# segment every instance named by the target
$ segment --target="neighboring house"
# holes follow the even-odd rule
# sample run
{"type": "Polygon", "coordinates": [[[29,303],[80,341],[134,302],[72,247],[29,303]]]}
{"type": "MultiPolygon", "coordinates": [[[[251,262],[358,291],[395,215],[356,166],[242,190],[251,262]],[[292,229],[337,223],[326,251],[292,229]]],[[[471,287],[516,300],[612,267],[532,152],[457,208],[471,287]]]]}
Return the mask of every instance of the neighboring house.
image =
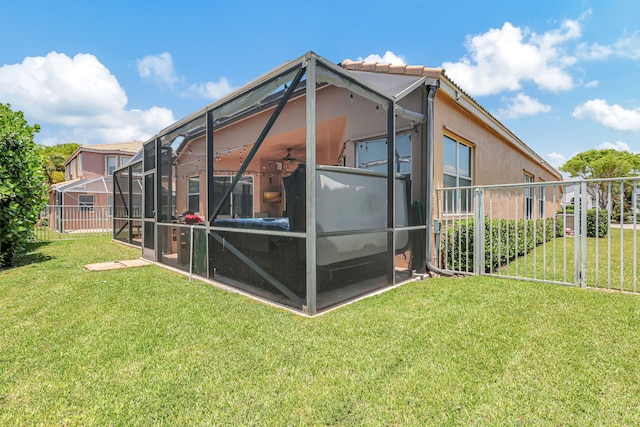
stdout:
{"type": "MultiPolygon", "coordinates": [[[[565,192],[563,196],[562,202],[562,206],[572,206],[576,203],[575,197],[576,199],[576,190],[579,190],[579,183],[577,189],[575,184],[565,186],[565,192]]],[[[589,195],[587,201],[587,209],[597,208],[597,204],[595,198],[591,195],[589,195]]]]}
{"type": "MultiPolygon", "coordinates": [[[[290,61],[224,98],[166,128],[144,144],[142,159],[117,170],[114,175],[122,183],[136,176],[144,183],[143,217],[118,216],[114,238],[129,242],[133,227],[142,229],[142,257],[202,276],[293,309],[312,314],[411,278],[414,272],[424,272],[433,256],[432,218],[437,209],[436,188],[506,183],[562,180],[559,173],[448,78],[442,69],[346,61],[338,66],[311,52],[298,59],[290,61]],[[204,221],[193,225],[193,213],[204,221]]],[[[448,213],[472,213],[471,200],[456,196],[449,201],[448,213]]],[[[123,212],[131,211],[132,196],[115,192],[114,204],[123,212]]],[[[553,215],[554,209],[544,209],[545,214],[553,215]]]]}
{"type": "Polygon", "coordinates": [[[128,163],[131,159],[142,147],[142,142],[125,142],[110,144],[88,145],[81,146],[65,161],[65,175],[66,181],[52,185],[49,189],[49,204],[56,207],[49,212],[49,220],[50,226],[60,232],[70,232],[80,230],[101,229],[111,227],[111,212],[113,188],[112,174],[115,169],[128,163]]]}

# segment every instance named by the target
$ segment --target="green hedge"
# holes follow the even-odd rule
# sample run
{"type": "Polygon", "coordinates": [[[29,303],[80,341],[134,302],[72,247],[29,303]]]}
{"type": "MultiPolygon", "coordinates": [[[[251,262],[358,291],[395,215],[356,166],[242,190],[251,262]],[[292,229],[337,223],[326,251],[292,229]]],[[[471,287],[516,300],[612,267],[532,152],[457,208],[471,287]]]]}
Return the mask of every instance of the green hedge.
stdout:
{"type": "MultiPolygon", "coordinates": [[[[485,268],[486,272],[492,271],[520,256],[531,251],[534,247],[564,234],[564,224],[562,219],[556,218],[555,227],[553,218],[532,220],[511,220],[503,219],[485,220],[485,268]]],[[[447,268],[459,271],[473,271],[474,239],[474,219],[454,221],[451,227],[446,230],[444,239],[441,245],[442,253],[447,268]]]]}
{"type": "MultiPolygon", "coordinates": [[[[603,238],[608,235],[609,225],[608,227],[609,219],[607,210],[591,208],[587,210],[586,214],[587,216],[587,237],[595,238],[596,237],[603,238]],[[596,222],[596,217],[597,219],[597,225],[596,222]]],[[[566,214],[574,214],[574,206],[567,206],[566,210],[566,214]]],[[[559,210],[557,214],[563,214],[563,210],[559,210]]],[[[578,221],[579,219],[575,217],[574,221],[578,221]]]]}
{"type": "Polygon", "coordinates": [[[609,231],[608,214],[607,210],[587,209],[587,237],[596,237],[603,238],[607,236],[609,231]],[[597,220],[597,230],[596,227],[596,218],[597,220]]]}

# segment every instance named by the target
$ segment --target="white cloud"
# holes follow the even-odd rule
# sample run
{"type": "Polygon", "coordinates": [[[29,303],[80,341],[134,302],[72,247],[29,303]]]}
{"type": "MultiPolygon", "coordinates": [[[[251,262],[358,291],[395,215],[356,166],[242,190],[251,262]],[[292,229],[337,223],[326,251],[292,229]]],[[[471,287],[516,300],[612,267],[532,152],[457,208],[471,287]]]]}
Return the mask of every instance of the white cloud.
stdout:
{"type": "Polygon", "coordinates": [[[614,143],[609,142],[605,142],[601,144],[596,147],[598,149],[613,149],[619,151],[625,151],[632,152],[630,145],[626,143],[621,141],[618,141],[614,143]]]}
{"type": "Polygon", "coordinates": [[[580,58],[590,60],[603,59],[608,57],[613,54],[613,50],[610,46],[606,46],[595,43],[589,45],[586,43],[582,43],[578,45],[577,54],[580,58]]]}
{"type": "Polygon", "coordinates": [[[597,87],[599,85],[599,81],[597,80],[593,80],[588,82],[584,85],[586,88],[590,88],[597,87]]]}
{"type": "Polygon", "coordinates": [[[538,100],[530,97],[523,93],[519,93],[516,97],[505,99],[507,102],[507,108],[501,109],[498,110],[497,116],[503,119],[515,119],[526,116],[534,115],[551,111],[551,106],[542,103],[538,100]]]}
{"type": "Polygon", "coordinates": [[[614,47],[615,52],[618,56],[634,60],[640,59],[640,32],[636,31],[631,35],[627,37],[619,39],[615,42],[614,47]]]}
{"type": "Polygon", "coordinates": [[[386,51],[382,56],[375,54],[371,54],[364,58],[358,57],[358,61],[371,62],[386,63],[396,65],[406,65],[404,57],[397,55],[390,51],[386,51]]]}
{"type": "Polygon", "coordinates": [[[198,84],[191,85],[189,88],[189,92],[197,94],[204,98],[218,99],[233,91],[235,89],[230,84],[226,78],[221,77],[218,82],[209,82],[198,84]]]}
{"type": "Polygon", "coordinates": [[[541,34],[532,33],[529,29],[517,27],[508,22],[498,29],[491,29],[483,34],[467,37],[466,46],[469,54],[456,62],[446,62],[442,65],[448,75],[472,95],[486,95],[495,94],[505,90],[512,91],[521,89],[523,82],[532,82],[538,85],[541,89],[553,91],[564,91],[574,87],[574,80],[566,69],[576,63],[576,58],[568,54],[564,46],[569,41],[579,38],[581,34],[580,21],[572,20],[565,20],[560,27],[541,34]]]}
{"type": "Polygon", "coordinates": [[[565,163],[566,163],[566,157],[562,154],[556,152],[552,152],[543,157],[548,161],[548,163],[555,168],[557,168],[561,166],[565,163]]]}
{"type": "Polygon", "coordinates": [[[592,99],[576,107],[572,113],[573,117],[580,118],[587,118],[602,124],[607,127],[617,130],[624,131],[640,131],[640,108],[629,110],[617,104],[609,105],[605,100],[599,99],[592,99]]]}
{"type": "Polygon", "coordinates": [[[30,120],[43,125],[43,139],[48,144],[59,138],[69,138],[60,142],[72,141],[81,143],[110,142],[145,139],[174,121],[173,113],[166,108],[154,107],[147,110],[126,110],[128,98],[114,75],[92,54],[78,54],[72,58],[62,53],[51,52],[43,57],[28,57],[20,64],[7,65],[0,67],[0,99],[12,104],[13,108],[24,112],[30,120]],[[52,128],[61,129],[57,136],[52,136],[46,129],[46,123],[52,128]]]}
{"type": "Polygon", "coordinates": [[[617,39],[612,45],[603,45],[596,43],[589,44],[585,43],[581,43],[578,47],[577,54],[583,59],[593,60],[604,59],[612,56],[617,57],[635,60],[640,59],[640,31],[636,31],[630,35],[617,39]]]}
{"type": "Polygon", "coordinates": [[[162,87],[166,87],[170,89],[178,95],[186,97],[194,95],[213,100],[218,99],[231,92],[235,89],[225,77],[220,78],[218,82],[207,82],[195,84],[187,84],[185,78],[178,75],[176,72],[171,54],[165,52],[158,55],[149,55],[137,61],[139,74],[142,78],[150,80],[162,87]]]}
{"type": "Polygon", "coordinates": [[[139,75],[144,78],[153,80],[159,83],[172,87],[176,83],[180,81],[180,79],[176,74],[172,57],[169,53],[165,52],[158,55],[149,55],[137,61],[137,67],[139,75]]]}

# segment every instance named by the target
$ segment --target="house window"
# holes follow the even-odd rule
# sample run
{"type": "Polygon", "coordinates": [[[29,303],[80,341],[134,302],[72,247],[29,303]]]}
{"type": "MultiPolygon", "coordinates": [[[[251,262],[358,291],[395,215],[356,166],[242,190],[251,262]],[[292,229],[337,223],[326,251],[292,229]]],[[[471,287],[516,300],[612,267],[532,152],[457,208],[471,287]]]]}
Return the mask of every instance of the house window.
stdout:
{"type": "Polygon", "coordinates": [[[75,179],[77,176],[76,166],[77,162],[75,158],[69,163],[69,164],[66,171],[66,179],[69,180],[75,179]]]}
{"type": "Polygon", "coordinates": [[[108,155],[107,157],[106,155],[106,175],[112,175],[117,166],[117,156],[112,156],[108,155]]]}
{"type": "Polygon", "coordinates": [[[82,212],[93,212],[94,210],[94,196],[92,195],[79,195],[79,211],[82,212]]]}
{"type": "MultiPolygon", "coordinates": [[[[525,187],[524,192],[524,207],[525,219],[531,219],[533,211],[533,199],[535,192],[535,187],[525,187]]],[[[523,178],[525,183],[529,183],[534,182],[534,178],[532,175],[525,172],[523,178]]]]}
{"type": "Polygon", "coordinates": [[[121,156],[121,166],[123,166],[127,164],[131,160],[132,156],[121,156]]]}
{"type": "Polygon", "coordinates": [[[193,213],[199,212],[200,194],[200,176],[193,176],[188,178],[188,199],[187,204],[188,210],[195,212],[193,213]]]}
{"type": "MultiPolygon", "coordinates": [[[[219,213],[220,217],[253,217],[253,176],[242,176],[230,195],[225,200],[219,213]]],[[[214,176],[214,200],[216,204],[232,183],[233,176],[214,176]]]]}
{"type": "MultiPolygon", "coordinates": [[[[388,161],[387,142],[387,138],[374,139],[376,140],[362,141],[358,142],[356,146],[356,163],[358,168],[386,173],[388,161]]],[[[396,146],[395,173],[400,174],[407,175],[411,174],[411,133],[401,134],[396,136],[396,146]]]]}
{"type": "MultiPolygon", "coordinates": [[[[472,184],[472,148],[468,145],[446,136],[444,136],[444,187],[470,187],[472,184]]],[[[471,190],[458,189],[453,191],[447,191],[444,202],[446,212],[459,212],[463,213],[470,212],[472,207],[472,194],[471,190]]]]}

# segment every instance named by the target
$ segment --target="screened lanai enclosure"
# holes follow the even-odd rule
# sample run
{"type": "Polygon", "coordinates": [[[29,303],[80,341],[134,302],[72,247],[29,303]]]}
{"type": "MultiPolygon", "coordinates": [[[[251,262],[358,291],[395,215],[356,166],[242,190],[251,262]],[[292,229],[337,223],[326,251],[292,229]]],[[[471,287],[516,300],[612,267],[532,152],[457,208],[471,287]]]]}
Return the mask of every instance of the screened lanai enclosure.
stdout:
{"type": "Polygon", "coordinates": [[[143,194],[142,171],[142,157],[143,151],[139,151],[125,166],[113,172],[113,226],[115,239],[126,243],[138,246],[142,246],[142,214],[143,210],[142,199],[143,194]]]}
{"type": "Polygon", "coordinates": [[[116,172],[114,238],[141,244],[143,257],[224,284],[266,300],[310,314],[314,314],[366,294],[400,283],[425,270],[428,205],[426,198],[428,107],[434,80],[420,76],[379,74],[345,70],[311,52],[298,59],[285,64],[232,94],[170,126],[144,144],[141,163],[133,161],[116,172]],[[132,194],[138,182],[144,189],[137,203],[132,194]]]}

